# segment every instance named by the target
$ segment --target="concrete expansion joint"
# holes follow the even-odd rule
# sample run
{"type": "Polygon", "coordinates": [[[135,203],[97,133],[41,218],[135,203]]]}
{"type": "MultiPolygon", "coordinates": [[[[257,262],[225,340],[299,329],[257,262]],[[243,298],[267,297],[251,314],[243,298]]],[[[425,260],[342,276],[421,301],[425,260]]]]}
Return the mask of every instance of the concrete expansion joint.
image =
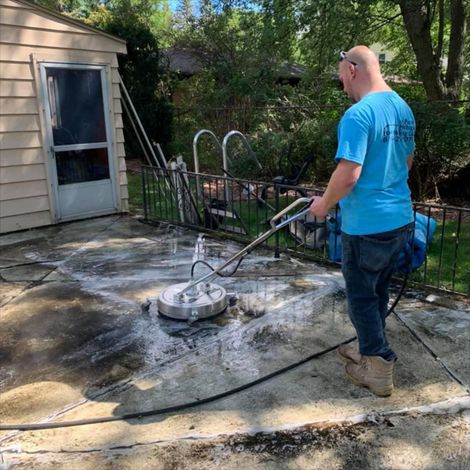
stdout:
{"type": "Polygon", "coordinates": [[[465,389],[466,392],[470,394],[470,385],[466,383],[446,364],[442,358],[440,358],[430,345],[428,345],[424,339],[410,326],[400,314],[393,310],[393,314],[401,323],[424,348],[434,359],[437,362],[444,368],[447,373],[451,378],[453,380],[465,389]]]}
{"type": "Polygon", "coordinates": [[[245,431],[241,429],[232,433],[218,433],[210,435],[185,435],[171,439],[161,439],[145,442],[137,442],[127,445],[117,445],[107,447],[75,450],[71,449],[51,450],[44,449],[34,450],[24,450],[18,444],[7,447],[0,448],[0,463],[2,463],[2,455],[14,454],[19,455],[57,455],[66,454],[73,455],[100,453],[130,450],[140,447],[144,448],[149,446],[173,444],[180,442],[204,442],[209,443],[213,441],[227,440],[234,437],[238,438],[251,437],[262,434],[270,434],[286,432],[294,433],[301,432],[316,432],[336,428],[337,432],[345,431],[355,426],[368,424],[394,426],[393,419],[404,417],[416,417],[430,415],[444,415],[451,416],[461,414],[469,414],[470,408],[470,393],[462,396],[421,406],[409,407],[381,412],[372,410],[367,413],[324,420],[272,427],[260,426],[245,431]]]}
{"type": "MultiPolygon", "coordinates": [[[[10,303],[17,298],[27,290],[29,289],[31,284],[29,284],[26,286],[19,292],[15,295],[14,295],[9,299],[5,302],[1,304],[0,305],[2,308],[6,306],[10,303]]],[[[9,281],[5,281],[0,274],[0,281],[3,282],[7,282],[9,281]]]]}
{"type": "MultiPolygon", "coordinates": [[[[305,458],[327,446],[327,455],[347,463],[346,453],[365,450],[373,435],[379,438],[374,462],[394,438],[401,442],[400,456],[412,446],[424,467],[435,457],[428,449],[437,435],[435,452],[464,459],[470,419],[470,396],[468,374],[468,321],[466,308],[450,309],[428,306],[418,297],[411,297],[399,306],[389,325],[391,339],[402,357],[396,372],[396,390],[391,399],[379,399],[366,391],[353,388],[338,368],[339,358],[333,353],[285,377],[214,406],[200,406],[194,411],[181,411],[130,419],[128,411],[136,411],[203,397],[274,370],[298,357],[352,335],[340,273],[321,269],[313,265],[307,274],[295,266],[268,264],[263,257],[256,257],[243,275],[226,284],[241,293],[239,303],[212,322],[190,326],[172,323],[160,317],[154,304],[145,318],[139,304],[145,297],[154,300],[156,292],[170,282],[187,278],[188,255],[194,256],[194,233],[182,237],[158,233],[153,246],[123,219],[99,235],[103,222],[84,234],[73,226],[50,234],[37,248],[27,239],[5,259],[45,259],[44,253],[62,259],[55,263],[15,269],[15,273],[0,270],[5,279],[30,277],[27,282],[2,284],[5,301],[13,294],[16,300],[10,304],[1,328],[14,360],[5,362],[6,395],[0,394],[6,421],[58,424],[67,418],[79,421],[110,419],[107,425],[78,426],[51,431],[20,431],[8,436],[0,432],[0,470],[9,470],[17,465],[31,468],[61,461],[64,465],[83,459],[83,465],[124,460],[136,462],[172,458],[204,460],[213,456],[216,466],[232,457],[246,468],[266,455],[305,458]],[[29,351],[37,352],[38,365],[29,361],[29,351]],[[280,271],[273,276],[265,275],[271,269],[280,271]],[[58,263],[55,273],[43,278],[58,263]],[[460,377],[468,386],[458,386],[460,377]],[[239,448],[248,450],[241,457],[239,448]]],[[[210,242],[205,255],[211,262],[236,248],[210,242]]]]}
{"type": "MultiPolygon", "coordinates": [[[[22,450],[20,446],[12,446],[12,447],[0,449],[0,457],[2,454],[31,455],[48,455],[73,454],[88,454],[106,451],[107,449],[83,449],[75,451],[71,450],[61,449],[60,451],[42,450],[36,450],[32,451],[26,450],[22,450]]],[[[1,466],[0,470],[2,470],[1,466]]]]}
{"type": "Polygon", "coordinates": [[[39,280],[30,281],[30,279],[9,281],[3,277],[0,272],[0,282],[10,283],[11,282],[28,282],[28,284],[19,292],[4,303],[0,305],[0,307],[4,307],[16,299],[29,289],[48,282],[58,282],[56,281],[46,281],[44,280],[60,266],[80,252],[85,248],[85,246],[91,242],[114,225],[120,218],[116,217],[105,227],[93,235],[85,241],[74,251],[67,258],[60,260],[51,260],[37,261],[22,263],[12,266],[7,266],[1,270],[25,266],[41,264],[49,264],[58,263],[39,280]]]}
{"type": "MultiPolygon", "coordinates": [[[[131,450],[135,448],[149,446],[171,444],[176,442],[199,441],[210,441],[225,436],[229,437],[229,435],[221,434],[220,435],[208,436],[189,436],[173,439],[162,439],[146,442],[138,442],[127,445],[119,445],[100,448],[82,449],[74,450],[70,449],[52,450],[43,449],[35,450],[23,450],[20,445],[15,445],[8,447],[0,448],[0,463],[2,463],[2,455],[11,454],[19,455],[23,454],[28,455],[55,455],[68,454],[72,455],[89,454],[105,452],[110,452],[126,450],[131,450]]],[[[0,470],[3,470],[1,466],[0,465],[0,470]]]]}

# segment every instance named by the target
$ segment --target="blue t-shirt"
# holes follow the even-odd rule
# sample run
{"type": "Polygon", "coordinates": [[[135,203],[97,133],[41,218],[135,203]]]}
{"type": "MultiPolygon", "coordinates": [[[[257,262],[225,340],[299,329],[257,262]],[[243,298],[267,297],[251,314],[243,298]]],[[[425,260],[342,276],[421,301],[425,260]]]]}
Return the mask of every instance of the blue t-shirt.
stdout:
{"type": "Polygon", "coordinates": [[[342,230],[349,235],[366,235],[384,232],[398,228],[413,221],[410,191],[407,183],[408,173],[407,159],[414,150],[415,121],[411,109],[399,95],[392,91],[387,91],[368,94],[346,111],[338,126],[338,148],[335,158],[337,162],[342,158],[362,165],[361,174],[352,191],[340,201],[342,217],[342,230]]]}

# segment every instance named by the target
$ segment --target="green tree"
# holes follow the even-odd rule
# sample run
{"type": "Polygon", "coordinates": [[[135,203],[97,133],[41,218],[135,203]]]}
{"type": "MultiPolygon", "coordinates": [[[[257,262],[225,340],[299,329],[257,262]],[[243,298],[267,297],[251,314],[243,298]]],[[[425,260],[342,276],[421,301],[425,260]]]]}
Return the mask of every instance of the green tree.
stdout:
{"type": "Polygon", "coordinates": [[[467,17],[468,11],[467,0],[398,0],[405,27],[416,57],[418,71],[429,99],[434,100],[450,99],[455,100],[460,98],[461,94],[464,75],[464,63],[467,28],[467,17]],[[444,55],[448,62],[444,69],[443,65],[444,55]]]}
{"type": "Polygon", "coordinates": [[[299,48],[301,56],[312,68],[316,74],[322,73],[336,69],[338,61],[338,51],[346,50],[356,44],[369,42],[370,36],[381,20],[377,17],[375,2],[363,0],[347,0],[340,2],[333,2],[329,0],[320,0],[313,2],[306,0],[298,0],[297,4],[300,28],[299,35],[300,35],[299,48]]]}
{"type": "Polygon", "coordinates": [[[330,63],[335,51],[348,48],[355,44],[377,42],[390,46],[399,53],[392,66],[398,66],[399,70],[421,79],[429,100],[459,99],[464,85],[466,63],[465,59],[468,49],[467,33],[468,13],[467,0],[381,0],[377,1],[351,0],[340,2],[321,0],[314,2],[300,0],[296,3],[300,20],[302,40],[300,44],[301,55],[321,73],[330,63]],[[443,59],[447,60],[446,67],[443,59]]]}
{"type": "Polygon", "coordinates": [[[85,20],[94,14],[100,16],[105,10],[112,16],[121,12],[134,9],[139,17],[151,30],[158,37],[165,37],[170,28],[172,17],[168,0],[67,0],[33,0],[38,4],[60,12],[73,18],[81,20],[85,20]]]}
{"type": "MultiPolygon", "coordinates": [[[[120,73],[150,139],[165,146],[169,144],[171,131],[171,121],[172,117],[167,74],[161,63],[159,46],[155,33],[159,28],[165,28],[165,12],[168,7],[168,0],[115,0],[111,1],[95,0],[36,0],[41,4],[83,21],[84,23],[102,30],[125,40],[127,44],[127,55],[118,56],[120,73]]],[[[142,152],[131,144],[135,139],[130,134],[126,140],[128,155],[138,155],[142,152]]],[[[132,128],[125,125],[125,131],[132,128]]]]}
{"type": "Polygon", "coordinates": [[[188,23],[192,20],[193,16],[193,9],[192,0],[180,0],[178,4],[178,6],[176,10],[176,17],[179,18],[182,23],[188,23]]]}
{"type": "Polygon", "coordinates": [[[260,44],[261,50],[268,51],[273,54],[272,57],[278,60],[282,60],[291,61],[295,53],[297,42],[297,34],[299,26],[295,6],[297,1],[291,0],[260,0],[261,17],[260,26],[261,31],[260,44]]]}
{"type": "Polygon", "coordinates": [[[57,11],[78,19],[86,17],[93,11],[97,9],[100,3],[100,0],[35,0],[33,1],[39,5],[44,6],[57,11]]]}
{"type": "MultiPolygon", "coordinates": [[[[121,0],[112,7],[101,6],[86,19],[87,23],[125,40],[127,44],[127,54],[118,57],[120,74],[147,133],[150,139],[161,144],[165,147],[169,143],[171,135],[171,123],[172,115],[167,76],[167,71],[163,68],[158,43],[152,29],[153,8],[151,2],[137,2],[129,0],[121,0]]],[[[134,146],[129,146],[128,153],[136,155],[142,153],[134,146]]],[[[130,136],[127,140],[129,145],[134,139],[130,136]]],[[[130,130],[130,125],[125,127],[130,130]]]]}

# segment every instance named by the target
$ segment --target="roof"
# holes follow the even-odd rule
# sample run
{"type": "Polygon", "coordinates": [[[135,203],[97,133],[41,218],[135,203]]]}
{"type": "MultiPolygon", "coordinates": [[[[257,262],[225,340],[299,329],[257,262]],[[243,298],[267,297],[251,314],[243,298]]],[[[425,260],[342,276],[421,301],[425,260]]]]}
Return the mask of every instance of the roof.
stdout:
{"type": "Polygon", "coordinates": [[[279,78],[288,79],[301,79],[304,75],[307,69],[303,65],[296,63],[292,63],[284,62],[278,70],[279,78]]]}
{"type": "MultiPolygon", "coordinates": [[[[180,48],[175,47],[162,50],[162,57],[168,61],[170,71],[177,73],[183,76],[191,76],[200,72],[203,68],[203,63],[208,60],[207,55],[202,51],[186,48],[180,48]]],[[[278,67],[278,79],[298,80],[305,74],[305,67],[299,64],[286,62],[278,67]]]]}
{"type": "Polygon", "coordinates": [[[161,51],[163,59],[167,61],[170,71],[186,76],[191,76],[196,74],[202,70],[202,54],[191,49],[181,48],[168,48],[161,51]]]}
{"type": "Polygon", "coordinates": [[[68,16],[56,11],[49,8],[38,5],[32,1],[24,0],[13,0],[13,1],[27,6],[33,9],[39,10],[48,15],[70,24],[93,32],[100,35],[105,36],[119,43],[126,44],[126,41],[118,37],[111,34],[105,32],[97,28],[92,27],[82,22],[82,21],[71,18],[68,16]]]}

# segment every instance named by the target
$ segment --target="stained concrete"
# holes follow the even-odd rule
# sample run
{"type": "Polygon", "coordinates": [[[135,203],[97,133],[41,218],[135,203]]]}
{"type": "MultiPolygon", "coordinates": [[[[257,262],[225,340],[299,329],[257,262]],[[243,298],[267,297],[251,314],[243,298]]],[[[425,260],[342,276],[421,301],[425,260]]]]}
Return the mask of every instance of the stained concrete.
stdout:
{"type": "MultiPolygon", "coordinates": [[[[216,318],[191,324],[161,318],[156,310],[156,297],[165,287],[188,280],[192,262],[200,258],[216,266],[241,249],[240,245],[170,226],[149,226],[129,217],[110,216],[0,237],[0,420],[3,424],[74,420],[147,411],[201,399],[239,386],[347,339],[354,334],[347,317],[343,283],[339,272],[285,256],[277,260],[261,249],[247,256],[235,276],[214,281],[239,297],[237,302],[216,318]],[[148,299],[151,303],[147,310],[141,306],[148,299]]],[[[218,401],[171,414],[76,427],[20,433],[0,432],[0,467],[48,468],[72,465],[124,468],[130,463],[157,468],[187,468],[202,465],[197,448],[187,443],[203,441],[207,456],[217,454],[213,449],[224,446],[223,463],[228,467],[283,468],[281,446],[294,446],[296,459],[313,452],[316,432],[329,442],[327,429],[332,429],[347,453],[352,437],[373,432],[370,428],[393,418],[402,425],[410,414],[419,417],[418,431],[429,413],[450,415],[458,424],[455,434],[468,437],[467,421],[462,418],[469,407],[470,361],[470,306],[455,301],[453,308],[434,305],[413,296],[404,299],[388,322],[389,338],[400,358],[395,373],[396,392],[385,400],[349,383],[334,351],[250,389],[218,401]],[[268,454],[275,457],[273,466],[264,467],[256,458],[238,458],[234,442],[263,442],[280,432],[286,434],[268,454]],[[177,463],[178,449],[188,457],[173,467],[156,465],[162,453],[177,463]],[[312,444],[303,449],[303,439],[312,444]]],[[[470,442],[464,438],[454,461],[465,462],[470,442]]],[[[421,435],[414,447],[427,446],[432,437],[421,435]]],[[[202,468],[219,468],[210,458],[202,468]]],[[[204,274],[206,269],[199,264],[195,274],[204,274]]],[[[343,464],[349,457],[344,455],[337,461],[343,464]]]]}

